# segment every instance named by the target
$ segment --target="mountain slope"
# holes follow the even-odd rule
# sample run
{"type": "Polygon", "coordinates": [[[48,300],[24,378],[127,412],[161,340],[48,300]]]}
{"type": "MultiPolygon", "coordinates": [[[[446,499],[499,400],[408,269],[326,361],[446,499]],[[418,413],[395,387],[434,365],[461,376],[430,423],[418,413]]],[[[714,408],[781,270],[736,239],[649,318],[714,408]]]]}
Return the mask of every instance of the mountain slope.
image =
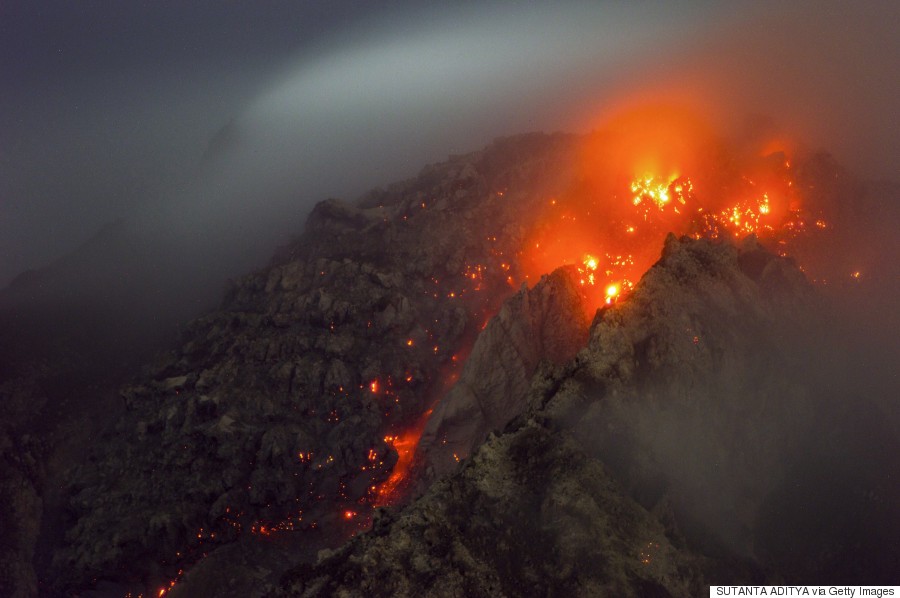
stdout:
{"type": "MultiPolygon", "coordinates": [[[[664,455],[654,454],[639,423],[620,417],[632,403],[663,411],[676,422],[698,409],[720,413],[708,423],[724,424],[705,439],[679,439],[745,466],[766,454],[767,447],[786,455],[790,444],[785,430],[768,430],[769,439],[756,446],[731,437],[741,426],[748,435],[768,417],[787,427],[790,423],[779,411],[804,409],[808,398],[787,393],[789,383],[773,378],[760,387],[784,400],[784,405],[763,415],[764,406],[746,400],[758,390],[750,378],[762,352],[778,349],[777,328],[803,318],[816,299],[804,277],[790,264],[749,243],[740,253],[732,246],[671,237],[660,261],[643,279],[628,302],[601,312],[593,324],[589,345],[567,365],[537,373],[529,395],[518,397],[522,414],[506,433],[490,438],[456,475],[434,485],[423,498],[398,515],[378,520],[373,531],[324,558],[314,568],[304,567],[287,577],[281,595],[323,596],[328,595],[494,595],[517,596],[560,593],[569,595],[696,596],[706,570],[733,569],[724,548],[728,539],[716,529],[714,559],[701,559],[688,550],[675,522],[692,513],[680,500],[679,479],[657,477],[687,470],[684,462],[658,472],[653,469],[664,455]],[[725,381],[732,385],[731,396],[716,395],[715,389],[725,381]]],[[[686,483],[724,491],[728,486],[708,477],[702,455],[691,452],[683,456],[696,466],[696,479],[686,483]]],[[[735,505],[728,497],[712,503],[735,505]]],[[[722,462],[725,472],[739,464],[722,462]]],[[[747,564],[744,575],[754,575],[747,564]]]]}
{"type": "MultiPolygon", "coordinates": [[[[849,577],[887,581],[899,552],[886,548],[884,526],[897,530],[890,469],[813,481],[789,463],[827,458],[817,438],[823,434],[846,449],[846,438],[825,415],[839,408],[797,369],[810,340],[824,338],[815,330],[825,313],[822,302],[795,266],[748,240],[739,252],[734,246],[669,237],[661,261],[647,273],[628,302],[597,314],[587,347],[565,367],[545,368],[535,376],[529,395],[518,398],[524,412],[500,435],[491,437],[458,472],[432,486],[425,496],[400,513],[377,518],[373,531],[286,576],[276,596],[526,596],[540,594],[643,596],[692,596],[702,592],[702,583],[759,583],[765,579],[830,580],[849,577]],[[817,527],[815,547],[795,538],[795,510],[781,511],[786,488],[794,505],[801,497],[852,491],[851,500],[825,507],[817,500],[820,515],[839,528],[817,527]],[[862,544],[847,545],[842,522],[852,519],[865,539],[862,544]],[[791,545],[808,551],[799,562],[783,550],[791,545]]],[[[890,427],[870,423],[865,433],[897,449],[897,439],[887,440],[890,427]]],[[[856,458],[870,459],[888,446],[880,444],[856,458]]]]}
{"type": "Polygon", "coordinates": [[[447,376],[457,366],[453,356],[467,345],[481,323],[508,291],[507,271],[501,267],[521,239],[520,210],[544,199],[548,186],[560,189],[571,183],[570,155],[576,138],[563,136],[524,136],[422,171],[418,178],[384,192],[374,192],[358,207],[334,200],[321,203],[311,214],[304,237],[281,253],[269,268],[242,279],[230,290],[221,309],[195,321],[185,332],[181,348],[159,361],[149,377],[123,391],[127,413],[97,447],[94,457],[73,474],[75,521],[69,533],[70,545],[57,569],[75,587],[105,578],[127,585],[147,577],[163,582],[216,547],[265,528],[317,526],[341,537],[361,525],[374,502],[389,499],[378,491],[398,459],[391,439],[412,429],[441,392],[447,376]],[[346,510],[356,513],[348,522],[341,516],[346,510]]]}
{"type": "MultiPolygon", "coordinates": [[[[498,141],[483,150],[428,167],[416,178],[368,194],[353,204],[331,199],[316,206],[301,237],[278,252],[270,265],[233,283],[220,307],[186,326],[177,349],[161,356],[121,392],[123,412],[69,475],[67,519],[45,518],[47,544],[57,555],[54,568],[39,567],[49,593],[262,596],[291,566],[304,565],[297,591],[316,591],[309,581],[359,592],[355,556],[377,541],[399,590],[425,590],[423,579],[481,571],[500,586],[465,586],[472,591],[522,592],[517,576],[545,578],[546,588],[615,587],[617,592],[686,594],[702,579],[772,579],[797,569],[800,559],[780,549],[809,550],[809,544],[785,537],[776,523],[799,502],[791,480],[803,478],[802,448],[817,447],[810,460],[822,463],[820,447],[809,441],[818,426],[833,431],[836,399],[818,401],[803,375],[813,372],[804,350],[827,319],[799,270],[757,245],[669,239],[662,259],[625,298],[624,293],[657,255],[664,231],[684,223],[693,236],[738,237],[755,221],[780,252],[789,241],[813,253],[829,244],[831,215],[818,227],[816,196],[834,203],[859,187],[819,155],[787,162],[782,152],[749,159],[753,180],[724,149],[693,187],[688,178],[631,180],[614,177],[583,148],[606,137],[526,135],[498,141]],[[396,519],[428,505],[440,527],[470,554],[449,569],[432,562],[413,581],[396,571],[410,554],[390,556],[393,528],[379,507],[398,509],[444,473],[452,474],[396,519]],[[607,548],[589,553],[598,576],[572,577],[568,540],[583,525],[607,548]],[[374,516],[377,532],[311,570],[314,554],[368,528],[374,516]],[[483,533],[510,533],[509,554],[524,557],[525,569],[476,540],[483,533]],[[566,487],[584,499],[585,509],[564,522],[557,508],[566,487]],[[668,547],[649,570],[631,550],[643,542],[668,547]],[[557,549],[547,569],[537,572],[535,538],[557,549]],[[786,195],[771,205],[753,181],[767,181],[786,195]],[[620,528],[602,522],[607,506],[629,514],[620,528]],[[535,530],[520,519],[537,505],[548,509],[535,530]],[[507,424],[513,436],[488,439],[482,458],[477,445],[507,424]],[[499,495],[489,488],[512,473],[515,481],[499,495]],[[66,530],[65,547],[48,539],[66,530]],[[575,266],[541,277],[562,263],[575,266]],[[588,325],[597,304],[606,308],[588,325]]],[[[833,536],[819,537],[825,553],[809,562],[813,580],[845,553],[833,536]]],[[[878,468],[870,468],[860,484],[879,506],[893,498],[878,468]]],[[[890,509],[859,502],[845,476],[840,485],[857,514],[890,519],[890,509]]],[[[435,536],[418,518],[405,533],[435,536]]],[[[872,552],[869,570],[887,570],[884,558],[872,552]]],[[[881,450],[891,450],[890,435],[877,425],[881,450]]],[[[863,529],[843,520],[850,540],[863,529]]],[[[855,462],[873,461],[864,449],[855,462]]]]}

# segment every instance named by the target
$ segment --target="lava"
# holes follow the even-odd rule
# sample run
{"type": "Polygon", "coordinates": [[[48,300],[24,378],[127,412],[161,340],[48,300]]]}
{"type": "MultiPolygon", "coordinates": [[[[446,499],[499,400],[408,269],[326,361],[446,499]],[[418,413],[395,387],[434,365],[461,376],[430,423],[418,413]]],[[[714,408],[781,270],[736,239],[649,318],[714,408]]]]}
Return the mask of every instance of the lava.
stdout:
{"type": "MultiPolygon", "coordinates": [[[[642,275],[659,258],[659,249],[668,233],[716,239],[739,238],[752,234],[784,255],[794,240],[830,229],[821,209],[814,209],[793,178],[792,156],[785,154],[786,142],[756,144],[756,148],[730,148],[722,143],[701,120],[678,109],[641,109],[620,117],[585,143],[577,169],[582,179],[568,191],[550,196],[539,209],[523,213],[522,223],[526,231],[520,249],[513,256],[491,251],[490,257],[503,261],[466,264],[455,286],[428,292],[457,301],[489,288],[491,278],[499,274],[508,286],[531,285],[560,266],[574,265],[583,291],[585,313],[592,317],[598,307],[609,306],[626,298],[642,275]]],[[[428,415],[413,427],[387,435],[384,440],[399,456],[388,480],[376,487],[374,506],[392,505],[401,496],[414,458],[415,448],[428,415]]],[[[495,245],[498,236],[489,233],[486,240],[495,245]]],[[[482,330],[492,312],[485,310],[482,330]]],[[[437,355],[441,350],[436,344],[431,350],[437,355]]],[[[438,277],[430,280],[440,286],[438,277]]]]}
{"type": "Polygon", "coordinates": [[[375,487],[375,498],[373,506],[378,507],[390,506],[402,497],[405,485],[408,480],[408,475],[414,459],[416,447],[432,410],[428,410],[415,426],[396,435],[389,435],[384,437],[384,441],[397,452],[397,461],[393,468],[389,477],[386,481],[375,487]]]}
{"type": "Polygon", "coordinates": [[[586,298],[585,309],[590,316],[599,307],[620,301],[655,261],[666,234],[687,235],[695,238],[736,239],[751,235],[785,256],[800,238],[829,231],[831,227],[816,196],[795,185],[792,158],[785,153],[785,141],[759,143],[752,151],[744,147],[731,147],[718,140],[696,119],[676,110],[649,111],[644,108],[615,120],[586,143],[581,158],[582,183],[567,193],[550,198],[534,218],[519,258],[525,281],[532,285],[542,276],[563,265],[576,265],[586,298]]]}

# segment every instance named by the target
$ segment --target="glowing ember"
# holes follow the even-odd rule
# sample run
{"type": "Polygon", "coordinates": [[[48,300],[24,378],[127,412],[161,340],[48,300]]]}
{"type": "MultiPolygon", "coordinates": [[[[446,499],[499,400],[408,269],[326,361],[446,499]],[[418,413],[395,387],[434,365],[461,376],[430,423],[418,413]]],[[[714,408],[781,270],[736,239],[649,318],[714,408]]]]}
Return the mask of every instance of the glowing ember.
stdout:
{"type": "Polygon", "coordinates": [[[583,261],[584,268],[579,268],[579,271],[582,275],[580,282],[583,285],[587,284],[591,285],[595,284],[595,271],[597,270],[598,264],[597,259],[590,255],[585,255],[583,261]]]}
{"type": "MultiPolygon", "coordinates": [[[[643,203],[648,202],[656,206],[659,210],[663,210],[671,200],[670,187],[677,177],[673,176],[667,180],[658,178],[652,175],[645,175],[632,181],[631,186],[631,190],[634,195],[632,202],[634,206],[639,206],[643,203]]],[[[683,199],[680,200],[684,203],[683,199]]]]}
{"type": "MultiPolygon", "coordinates": [[[[571,266],[577,275],[587,315],[625,299],[646,270],[659,258],[660,247],[668,233],[715,239],[734,239],[753,234],[783,255],[811,235],[827,235],[832,229],[829,219],[813,208],[802,190],[810,187],[794,174],[803,172],[802,160],[793,168],[782,144],[756,151],[710,152],[709,139],[693,122],[678,122],[679,116],[667,113],[623,122],[585,145],[580,183],[563,194],[539,198],[539,209],[523,211],[523,238],[516,237],[519,251],[511,250],[493,230],[481,241],[490,249],[483,253],[473,251],[451,271],[428,277],[425,292],[430,298],[451,300],[469,312],[473,326],[484,330],[493,311],[483,308],[491,295],[502,297],[524,282],[532,285],[560,266],[571,266]]],[[[409,427],[409,419],[391,420],[383,442],[397,454],[397,461],[386,481],[366,480],[368,493],[358,504],[341,490],[331,514],[358,530],[369,527],[368,508],[394,505],[405,495],[417,445],[431,411],[409,427]]],[[[448,344],[428,330],[405,333],[416,337],[395,340],[412,349],[403,353],[441,359],[449,367],[436,378],[446,387],[434,393],[441,396],[454,383],[468,348],[448,344]]],[[[432,381],[420,372],[413,375],[406,365],[393,373],[358,382],[354,389],[384,409],[385,418],[400,400],[397,385],[402,380],[418,391],[432,381]]],[[[301,527],[302,512],[278,521],[243,523],[253,535],[264,536],[301,527]]],[[[381,443],[358,454],[360,470],[384,475],[388,451],[381,443]]],[[[297,453],[299,467],[326,469],[336,458],[305,451],[297,453]]],[[[649,543],[640,553],[640,562],[650,565],[659,544],[649,543]]],[[[860,280],[859,262],[847,262],[842,276],[860,280]]],[[[199,530],[196,544],[215,537],[214,532],[199,530]]],[[[702,347],[700,337],[688,330],[687,340],[702,347]]],[[[333,409],[325,420],[336,424],[341,418],[333,409]]],[[[167,594],[174,583],[159,590],[159,597],[167,594]]],[[[239,517],[231,524],[240,533],[239,517]]]]}
{"type": "Polygon", "coordinates": [[[615,297],[617,297],[620,291],[619,286],[614,284],[607,287],[606,292],[606,298],[605,303],[610,304],[615,297]]]}
{"type": "Polygon", "coordinates": [[[402,434],[385,436],[384,441],[397,452],[398,460],[393,469],[389,478],[377,488],[377,497],[374,506],[388,506],[398,497],[398,492],[407,476],[409,469],[412,464],[419,438],[424,424],[424,419],[421,427],[417,427],[402,434]]]}

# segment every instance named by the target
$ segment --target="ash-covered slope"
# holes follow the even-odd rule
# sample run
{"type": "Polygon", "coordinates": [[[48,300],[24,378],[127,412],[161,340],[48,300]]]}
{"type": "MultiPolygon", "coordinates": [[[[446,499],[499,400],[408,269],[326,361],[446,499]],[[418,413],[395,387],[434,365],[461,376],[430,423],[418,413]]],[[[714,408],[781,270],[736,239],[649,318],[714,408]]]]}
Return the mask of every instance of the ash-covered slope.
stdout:
{"type": "MultiPolygon", "coordinates": [[[[861,523],[874,537],[862,545],[848,546],[842,533],[819,530],[820,545],[798,566],[797,557],[771,559],[776,547],[809,545],[787,537],[794,530],[784,513],[773,512],[773,499],[786,487],[803,486],[802,493],[842,492],[860,480],[837,477],[821,485],[794,478],[788,463],[813,456],[820,446],[812,438],[835,430],[815,427],[827,420],[812,414],[835,409],[826,397],[814,396],[804,369],[796,370],[825,313],[814,290],[791,262],[768,253],[749,238],[742,247],[669,237],[661,261],[647,273],[628,301],[597,314],[586,349],[564,367],[542,369],[534,378],[528,396],[516,397],[524,412],[502,435],[491,437],[456,474],[436,484],[407,510],[377,519],[373,531],[324,556],[315,567],[302,566],[286,577],[278,596],[529,596],[534,595],[699,596],[703,582],[748,583],[803,578],[800,583],[846,576],[852,569],[836,561],[875,558],[865,570],[870,579],[888,577],[898,551],[884,547],[878,527],[861,523]],[[770,535],[782,523],[785,531],[770,535]]],[[[869,478],[854,503],[818,514],[836,524],[863,513],[897,529],[891,507],[860,497],[877,493],[880,502],[897,494],[884,488],[892,473],[883,470],[878,479],[869,478]]]]}

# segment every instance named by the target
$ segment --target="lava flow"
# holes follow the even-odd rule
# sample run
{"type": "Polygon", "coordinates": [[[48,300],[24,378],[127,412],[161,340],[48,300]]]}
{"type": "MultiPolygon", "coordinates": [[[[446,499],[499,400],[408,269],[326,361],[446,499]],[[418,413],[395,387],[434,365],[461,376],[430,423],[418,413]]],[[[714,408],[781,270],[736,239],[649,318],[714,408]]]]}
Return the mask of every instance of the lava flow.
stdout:
{"type": "MultiPolygon", "coordinates": [[[[770,140],[727,145],[717,139],[698,118],[678,110],[657,108],[636,110],[615,120],[583,144],[576,182],[567,191],[545,199],[537,210],[522,211],[521,222],[527,232],[515,255],[490,254],[500,262],[468,266],[461,274],[462,286],[443,293],[447,297],[458,301],[486,288],[488,280],[498,276],[506,285],[503,294],[508,295],[510,287],[524,282],[531,285],[560,266],[575,265],[583,290],[585,312],[590,318],[599,307],[615,304],[630,293],[641,276],[657,259],[667,233],[709,239],[740,238],[753,234],[765,245],[785,256],[798,242],[829,231],[824,207],[816,205],[816,196],[796,183],[787,144],[770,140]]],[[[399,456],[388,480],[373,488],[374,506],[392,505],[404,491],[418,441],[427,420],[427,414],[411,428],[391,432],[383,439],[399,456]]],[[[482,310],[485,322],[494,310],[482,310]]],[[[499,237],[492,234],[487,239],[495,243],[499,237]]]]}
{"type": "Polygon", "coordinates": [[[397,452],[398,459],[391,472],[390,478],[376,487],[376,498],[372,506],[376,507],[389,506],[398,498],[408,477],[409,472],[418,442],[431,411],[429,410],[421,420],[420,424],[397,435],[389,435],[384,438],[385,443],[397,452]]]}

